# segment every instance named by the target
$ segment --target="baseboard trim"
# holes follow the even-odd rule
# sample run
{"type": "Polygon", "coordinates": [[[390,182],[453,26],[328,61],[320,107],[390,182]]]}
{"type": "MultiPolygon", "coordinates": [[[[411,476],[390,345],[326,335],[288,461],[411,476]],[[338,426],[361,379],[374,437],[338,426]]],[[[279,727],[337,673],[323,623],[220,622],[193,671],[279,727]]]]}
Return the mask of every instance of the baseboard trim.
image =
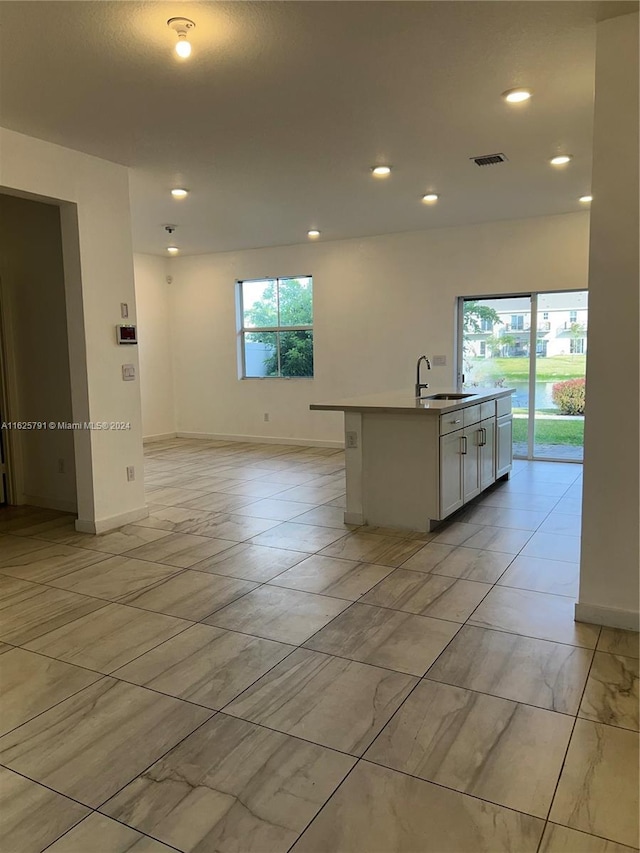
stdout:
{"type": "Polygon", "coordinates": [[[151,443],[159,441],[168,440],[173,439],[177,437],[177,433],[173,432],[170,433],[156,434],[143,437],[143,444],[151,443]]]}
{"type": "Polygon", "coordinates": [[[77,519],[75,523],[75,527],[78,532],[97,535],[109,532],[123,526],[148,517],[149,513],[149,507],[145,506],[138,509],[101,519],[77,519]]]}
{"type": "Polygon", "coordinates": [[[67,512],[75,514],[77,511],[77,504],[72,501],[61,500],[54,498],[23,494],[21,497],[20,503],[22,504],[56,510],[63,512],[67,512]]]}
{"type": "Polygon", "coordinates": [[[192,439],[213,440],[262,444],[279,444],[299,446],[319,447],[340,449],[344,449],[344,441],[339,441],[299,438],[266,436],[191,432],[178,431],[175,437],[192,439]]]}
{"type": "Polygon", "coordinates": [[[362,513],[344,512],[344,524],[360,525],[364,525],[364,517],[362,513]]]}
{"type": "Polygon", "coordinates": [[[587,604],[575,603],[575,621],[583,622],[638,632],[640,628],[640,615],[637,611],[587,604]]]}

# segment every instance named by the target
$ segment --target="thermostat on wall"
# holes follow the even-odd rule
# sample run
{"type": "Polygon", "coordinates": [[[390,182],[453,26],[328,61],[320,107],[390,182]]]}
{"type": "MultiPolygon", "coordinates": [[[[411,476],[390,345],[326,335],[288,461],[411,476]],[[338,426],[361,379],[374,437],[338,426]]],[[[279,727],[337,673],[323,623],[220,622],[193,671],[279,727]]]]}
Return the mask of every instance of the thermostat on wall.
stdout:
{"type": "Polygon", "coordinates": [[[125,345],[137,344],[137,329],[135,325],[117,325],[116,328],[118,344],[125,345]]]}

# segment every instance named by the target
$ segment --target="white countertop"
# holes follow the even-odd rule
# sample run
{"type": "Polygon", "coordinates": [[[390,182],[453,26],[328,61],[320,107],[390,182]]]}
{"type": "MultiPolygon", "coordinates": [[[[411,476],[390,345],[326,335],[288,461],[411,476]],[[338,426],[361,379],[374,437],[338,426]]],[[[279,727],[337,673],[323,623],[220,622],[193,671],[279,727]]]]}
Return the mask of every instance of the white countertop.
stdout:
{"type": "Polygon", "coordinates": [[[495,399],[515,394],[515,389],[505,388],[487,388],[461,392],[451,388],[430,388],[425,390],[423,398],[417,399],[412,390],[382,393],[342,399],[309,405],[311,410],[334,411],[349,411],[387,413],[443,414],[495,399]],[[448,400],[440,400],[428,399],[431,394],[455,394],[457,393],[470,394],[460,399],[448,400]]]}

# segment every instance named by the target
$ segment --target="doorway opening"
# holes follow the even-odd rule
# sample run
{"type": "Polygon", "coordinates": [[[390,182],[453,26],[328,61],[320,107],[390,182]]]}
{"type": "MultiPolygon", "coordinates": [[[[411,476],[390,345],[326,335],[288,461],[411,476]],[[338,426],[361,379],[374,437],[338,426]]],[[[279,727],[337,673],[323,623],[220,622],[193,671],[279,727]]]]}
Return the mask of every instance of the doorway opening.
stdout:
{"type": "Polygon", "coordinates": [[[64,256],[60,207],[54,202],[0,193],[0,413],[2,424],[0,470],[3,502],[12,505],[28,505],[70,513],[77,512],[77,496],[74,431],[66,426],[74,422],[72,402],[64,256]]]}
{"type": "Polygon", "coordinates": [[[584,443],[585,380],[588,324],[588,291],[557,291],[499,296],[460,297],[458,301],[458,383],[465,388],[490,387],[514,388],[513,405],[513,449],[515,457],[539,460],[583,462],[584,443]]]}

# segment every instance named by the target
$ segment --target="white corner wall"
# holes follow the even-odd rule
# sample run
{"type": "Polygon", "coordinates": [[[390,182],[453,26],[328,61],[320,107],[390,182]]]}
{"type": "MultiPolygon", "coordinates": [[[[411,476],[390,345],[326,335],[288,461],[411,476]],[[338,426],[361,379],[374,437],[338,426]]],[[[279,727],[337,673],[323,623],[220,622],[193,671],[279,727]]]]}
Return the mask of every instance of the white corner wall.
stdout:
{"type": "Polygon", "coordinates": [[[136,253],[134,257],[134,269],[138,325],[141,397],[143,435],[146,441],[174,436],[176,432],[171,334],[172,330],[170,296],[171,285],[167,282],[167,262],[160,257],[136,253]]]}
{"type": "Polygon", "coordinates": [[[639,294],[638,141],[638,14],[619,17],[597,24],[596,81],[589,284],[589,350],[587,362],[587,414],[585,428],[585,451],[581,575],[576,619],[636,630],[639,626],[638,606],[640,565],[639,530],[639,294]]]}
{"type": "Polygon", "coordinates": [[[0,128],[0,189],[12,194],[52,200],[60,204],[64,263],[73,421],[130,424],[129,430],[80,430],[74,434],[79,530],[98,533],[146,515],[143,485],[143,456],[139,382],[122,382],[121,363],[132,363],[139,369],[136,347],[118,347],[114,328],[120,321],[120,303],[130,304],[130,322],[135,322],[135,303],[127,168],[0,128]],[[127,483],[126,467],[135,466],[138,478],[127,483]]]}
{"type": "Polygon", "coordinates": [[[176,416],[177,433],[340,444],[343,436],[341,413],[309,412],[309,403],[353,395],[413,387],[416,358],[421,353],[446,355],[448,366],[430,371],[431,386],[448,385],[453,381],[456,296],[499,294],[531,290],[584,289],[587,284],[589,213],[581,211],[572,214],[324,243],[318,243],[171,259],[166,266],[173,277],[171,290],[176,416]],[[235,285],[236,279],[313,274],[314,297],[315,379],[239,380],[235,285]]]}

